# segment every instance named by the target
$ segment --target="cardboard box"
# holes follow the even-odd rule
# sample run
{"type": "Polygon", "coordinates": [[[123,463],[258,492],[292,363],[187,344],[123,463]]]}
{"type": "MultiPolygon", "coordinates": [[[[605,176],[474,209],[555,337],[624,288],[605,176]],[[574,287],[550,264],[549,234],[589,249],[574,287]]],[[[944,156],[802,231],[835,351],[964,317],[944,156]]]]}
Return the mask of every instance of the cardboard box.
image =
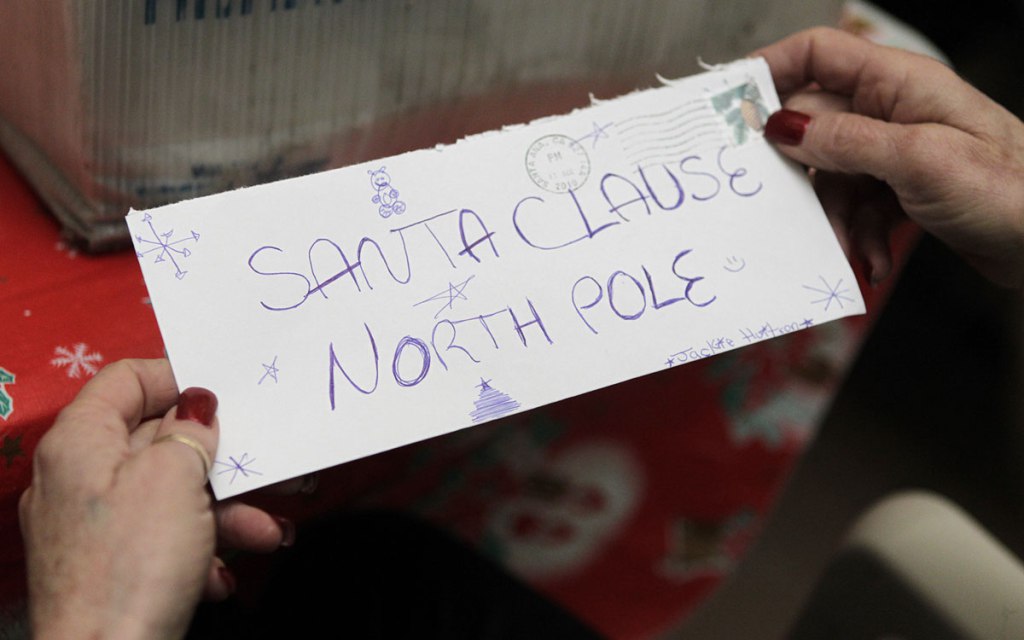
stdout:
{"type": "Polygon", "coordinates": [[[603,98],[656,83],[656,73],[668,78],[696,72],[698,55],[709,62],[728,61],[803,26],[837,23],[841,0],[799,3],[776,0],[693,1],[689,0],[260,0],[9,0],[0,4],[0,142],[72,236],[93,251],[125,244],[128,235],[122,219],[129,207],[146,208],[223,190],[354,163],[585,105],[590,91],[603,98]]]}

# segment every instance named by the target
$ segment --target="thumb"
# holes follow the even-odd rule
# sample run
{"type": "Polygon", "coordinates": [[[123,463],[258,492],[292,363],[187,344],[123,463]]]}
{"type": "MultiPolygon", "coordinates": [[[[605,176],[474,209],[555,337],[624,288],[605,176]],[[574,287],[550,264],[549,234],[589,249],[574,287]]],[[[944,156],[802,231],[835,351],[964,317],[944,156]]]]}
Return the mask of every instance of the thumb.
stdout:
{"type": "Polygon", "coordinates": [[[764,135],[767,140],[777,143],[780,151],[789,157],[805,165],[824,171],[849,174],[866,174],[888,183],[901,182],[901,167],[906,166],[906,150],[901,142],[907,131],[906,126],[847,112],[822,111],[810,114],[783,108],[771,115],[765,125],[764,135]]]}

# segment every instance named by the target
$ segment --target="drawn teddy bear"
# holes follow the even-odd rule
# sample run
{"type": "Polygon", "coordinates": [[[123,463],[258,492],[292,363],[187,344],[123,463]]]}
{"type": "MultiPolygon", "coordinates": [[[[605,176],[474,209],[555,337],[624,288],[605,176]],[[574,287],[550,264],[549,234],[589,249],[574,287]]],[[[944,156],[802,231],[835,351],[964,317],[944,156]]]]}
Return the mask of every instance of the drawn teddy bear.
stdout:
{"type": "Polygon", "coordinates": [[[390,175],[386,171],[386,167],[382,166],[379,170],[369,170],[371,184],[377,192],[370,200],[375,204],[379,204],[379,213],[383,218],[387,218],[393,214],[400,215],[407,209],[404,201],[398,199],[399,191],[393,188],[390,175]]]}

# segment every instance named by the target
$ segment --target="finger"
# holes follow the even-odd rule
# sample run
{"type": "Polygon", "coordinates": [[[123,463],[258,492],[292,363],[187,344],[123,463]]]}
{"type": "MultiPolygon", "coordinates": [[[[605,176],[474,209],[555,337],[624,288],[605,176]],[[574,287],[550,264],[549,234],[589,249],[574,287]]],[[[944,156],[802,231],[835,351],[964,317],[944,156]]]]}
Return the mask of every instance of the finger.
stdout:
{"type": "Polygon", "coordinates": [[[209,570],[203,592],[203,599],[208,601],[219,602],[225,600],[233,594],[237,588],[237,582],[233,573],[219,557],[214,557],[211,562],[210,570],[209,570]]]}
{"type": "Polygon", "coordinates": [[[892,267],[892,261],[889,240],[889,226],[887,222],[888,218],[872,207],[865,207],[858,216],[858,230],[856,236],[857,250],[859,255],[865,263],[869,282],[874,286],[882,282],[890,274],[892,267]]]}
{"type": "Polygon", "coordinates": [[[854,218],[853,236],[857,251],[868,267],[868,278],[872,285],[877,285],[890,275],[892,268],[892,256],[890,244],[890,238],[893,227],[903,217],[901,208],[892,191],[883,185],[877,184],[872,186],[872,193],[863,199],[854,218]]]}
{"type": "Polygon", "coordinates": [[[40,442],[35,455],[36,476],[34,480],[73,486],[81,482],[105,485],[118,466],[127,456],[129,434],[144,416],[164,412],[173,404],[178,392],[167,360],[122,360],[106,367],[84,386],[74,401],[62,410],[52,428],[40,442]]]}
{"type": "Polygon", "coordinates": [[[256,490],[259,495],[276,496],[291,496],[299,494],[305,495],[309,495],[314,493],[319,485],[319,473],[312,473],[304,476],[287,480],[269,485],[256,490]]]}
{"type": "Polygon", "coordinates": [[[815,190],[848,258],[852,261],[858,259],[863,264],[867,278],[874,284],[881,282],[892,271],[892,260],[890,246],[890,236],[892,229],[904,216],[894,193],[884,184],[868,176],[855,176],[817,171],[814,175],[815,190]]]}
{"type": "Polygon", "coordinates": [[[219,433],[219,426],[216,418],[217,398],[211,391],[193,386],[180,394],[177,407],[167,413],[154,433],[152,443],[139,455],[160,456],[165,459],[159,464],[166,464],[168,470],[174,464],[184,474],[201,479],[200,484],[205,484],[215,458],[219,433]]]}
{"type": "Polygon", "coordinates": [[[859,194],[857,182],[861,177],[852,176],[821,171],[813,171],[813,185],[816,193],[844,253],[848,259],[852,257],[851,250],[851,217],[856,205],[859,194]]]}
{"type": "Polygon", "coordinates": [[[31,485],[20,495],[18,503],[18,521],[21,529],[23,541],[32,539],[29,527],[32,520],[29,516],[29,510],[31,507],[35,485],[31,485]]]}
{"type": "Polygon", "coordinates": [[[823,111],[846,112],[851,111],[850,97],[819,90],[801,90],[788,97],[784,102],[784,108],[805,113],[823,111]]]}
{"type": "MultiPolygon", "coordinates": [[[[889,238],[894,221],[901,209],[891,189],[871,176],[860,175],[856,176],[820,171],[815,171],[814,184],[816,192],[844,252],[848,259],[860,258],[866,270],[866,275],[872,284],[876,285],[886,278],[893,269],[889,238]]],[[[800,90],[785,101],[785,108],[802,112],[848,112],[851,107],[849,97],[819,90],[800,90]]]]}
{"type": "Polygon", "coordinates": [[[804,113],[783,109],[771,115],[766,123],[764,135],[784,154],[801,163],[819,170],[850,174],[866,174],[889,185],[896,193],[905,212],[912,214],[929,203],[945,201],[965,185],[956,183],[962,170],[962,157],[976,148],[973,137],[967,133],[948,126],[936,124],[899,125],[851,113],[822,112],[804,113]],[[948,176],[948,180],[936,180],[934,176],[948,176]]]}
{"type": "Polygon", "coordinates": [[[814,82],[827,91],[852,97],[857,112],[887,120],[947,122],[950,117],[962,125],[974,126],[968,120],[973,114],[964,112],[951,97],[956,96],[977,100],[980,95],[943,64],[921,55],[883,46],[835,29],[818,28],[804,31],[757,51],[752,55],[765,57],[779,93],[786,96],[814,82]],[[912,112],[897,113],[896,104],[914,104],[912,112]]]}
{"type": "Polygon", "coordinates": [[[825,111],[805,113],[783,109],[770,116],[765,127],[765,137],[778,144],[778,149],[798,162],[820,170],[850,174],[866,174],[891,185],[914,182],[922,165],[930,160],[927,155],[927,145],[920,144],[924,138],[935,133],[936,128],[949,129],[938,125],[899,125],[857,114],[825,111]]]}
{"type": "Polygon", "coordinates": [[[118,361],[105,367],[84,386],[72,404],[109,414],[130,428],[134,428],[145,417],[161,415],[176,402],[178,394],[177,388],[169,362],[165,359],[142,360],[137,358],[118,361]]]}
{"type": "Polygon", "coordinates": [[[143,422],[129,435],[129,446],[131,454],[136,454],[152,443],[155,434],[161,422],[161,418],[154,418],[143,422]]]}
{"type": "Polygon", "coordinates": [[[294,524],[287,519],[271,515],[260,509],[237,501],[226,501],[216,505],[214,510],[220,544],[225,547],[238,550],[260,553],[267,553],[282,547],[290,547],[294,542],[296,533],[294,524]]]}

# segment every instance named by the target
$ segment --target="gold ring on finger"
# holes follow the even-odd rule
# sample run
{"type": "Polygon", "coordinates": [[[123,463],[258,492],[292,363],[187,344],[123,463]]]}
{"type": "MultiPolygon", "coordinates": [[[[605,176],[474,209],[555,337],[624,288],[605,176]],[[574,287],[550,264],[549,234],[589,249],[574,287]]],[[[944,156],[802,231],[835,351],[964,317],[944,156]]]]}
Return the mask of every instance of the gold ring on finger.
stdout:
{"type": "Polygon", "coordinates": [[[200,458],[203,465],[204,472],[204,476],[209,475],[212,465],[211,459],[204,446],[196,440],[186,435],[176,433],[172,433],[160,437],[152,442],[153,445],[164,442],[173,441],[184,445],[195,451],[200,458]]]}

